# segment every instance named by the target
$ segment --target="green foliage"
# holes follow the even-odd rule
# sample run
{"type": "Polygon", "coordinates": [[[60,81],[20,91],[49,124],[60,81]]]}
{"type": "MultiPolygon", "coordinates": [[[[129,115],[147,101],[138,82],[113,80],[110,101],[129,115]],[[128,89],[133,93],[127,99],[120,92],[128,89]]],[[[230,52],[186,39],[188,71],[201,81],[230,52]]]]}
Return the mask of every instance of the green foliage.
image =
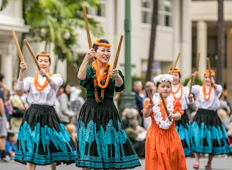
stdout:
{"type": "MultiPolygon", "coordinates": [[[[54,44],[54,48],[53,50],[56,55],[58,55],[58,59],[63,60],[67,59],[71,63],[75,63],[78,58],[75,54],[73,50],[76,44],[78,35],[76,32],[76,28],[85,28],[85,24],[82,9],[82,5],[85,5],[87,9],[90,8],[96,7],[99,5],[98,0],[36,0],[23,0],[23,16],[25,20],[25,24],[30,26],[30,32],[25,36],[34,37],[33,42],[46,42],[45,47],[45,51],[49,50],[48,48],[50,44],[54,44]]],[[[90,31],[94,36],[98,37],[104,34],[103,28],[99,25],[101,24],[92,18],[88,18],[88,22],[90,31]]],[[[1,10],[5,8],[9,0],[3,0],[2,2],[1,10]]]]}
{"type": "Polygon", "coordinates": [[[0,7],[0,11],[4,9],[7,5],[8,4],[8,0],[2,0],[1,6],[0,7]]]}
{"type": "Polygon", "coordinates": [[[145,83],[145,78],[134,76],[132,76],[132,89],[133,91],[133,86],[135,81],[141,81],[144,87],[145,83]]]}
{"type": "MultiPolygon", "coordinates": [[[[195,77],[193,84],[196,85],[202,85],[203,83],[203,82],[198,76],[196,79],[195,77]]],[[[186,86],[191,77],[187,78],[186,78],[183,84],[185,86],[186,86]]]]}

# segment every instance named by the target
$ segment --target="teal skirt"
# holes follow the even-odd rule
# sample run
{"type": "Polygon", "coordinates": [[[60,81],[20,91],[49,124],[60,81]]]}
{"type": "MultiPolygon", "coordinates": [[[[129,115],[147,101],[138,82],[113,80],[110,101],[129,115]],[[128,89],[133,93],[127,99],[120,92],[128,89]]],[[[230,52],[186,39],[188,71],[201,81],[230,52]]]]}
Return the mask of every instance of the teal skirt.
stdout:
{"type": "Polygon", "coordinates": [[[92,169],[126,169],[135,167],[141,165],[139,161],[136,153],[127,135],[124,130],[123,130],[118,112],[114,104],[112,99],[105,98],[103,102],[99,104],[96,103],[94,98],[88,98],[82,107],[80,113],[78,121],[77,130],[77,147],[76,162],[76,166],[80,167],[84,167],[92,169]]]}

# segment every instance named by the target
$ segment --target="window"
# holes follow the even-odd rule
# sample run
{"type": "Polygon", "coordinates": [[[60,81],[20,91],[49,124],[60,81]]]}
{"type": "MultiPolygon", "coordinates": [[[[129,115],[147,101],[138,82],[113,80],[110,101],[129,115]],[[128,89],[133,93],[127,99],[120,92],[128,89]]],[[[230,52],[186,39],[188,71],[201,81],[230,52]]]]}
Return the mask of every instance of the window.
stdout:
{"type": "Polygon", "coordinates": [[[98,16],[101,17],[105,17],[105,0],[99,0],[98,3],[99,1],[99,6],[98,4],[97,8],[92,8],[87,10],[87,14],[90,15],[98,16]]]}
{"type": "Polygon", "coordinates": [[[151,3],[151,0],[142,0],[142,23],[151,23],[151,10],[152,12],[151,5],[152,7],[151,3]]]}
{"type": "MultiPolygon", "coordinates": [[[[172,25],[172,0],[159,0],[158,7],[158,25],[169,27],[173,26],[172,25]]],[[[142,4],[142,23],[151,23],[152,7],[152,1],[150,0],[141,0],[142,4]]]]}
{"type": "MultiPolygon", "coordinates": [[[[217,60],[218,59],[217,54],[217,36],[208,36],[207,39],[207,56],[210,60],[210,64],[212,68],[216,68],[217,60]]],[[[195,36],[193,37],[192,38],[192,67],[195,67],[196,69],[197,52],[198,54],[197,49],[197,40],[195,36]]],[[[227,61],[227,37],[225,37],[225,61],[224,65],[226,69],[227,63],[226,65],[227,61]]]]}

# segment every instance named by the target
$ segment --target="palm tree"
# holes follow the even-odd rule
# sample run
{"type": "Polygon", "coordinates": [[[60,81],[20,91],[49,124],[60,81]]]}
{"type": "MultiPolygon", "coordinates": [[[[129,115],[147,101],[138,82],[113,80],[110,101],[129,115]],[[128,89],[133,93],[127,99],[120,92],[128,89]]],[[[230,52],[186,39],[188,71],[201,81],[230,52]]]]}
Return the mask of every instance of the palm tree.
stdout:
{"type": "Polygon", "coordinates": [[[224,85],[224,72],[225,56],[225,31],[224,14],[224,0],[217,0],[218,2],[218,24],[217,22],[218,30],[218,40],[217,51],[218,55],[217,70],[216,83],[219,84],[224,85]]]}
{"type": "Polygon", "coordinates": [[[158,0],[154,0],[153,3],[152,21],[151,24],[151,32],[150,41],[149,56],[147,66],[146,81],[150,81],[152,77],[152,67],[154,59],[155,40],[156,38],[156,29],[158,18],[158,0]]]}

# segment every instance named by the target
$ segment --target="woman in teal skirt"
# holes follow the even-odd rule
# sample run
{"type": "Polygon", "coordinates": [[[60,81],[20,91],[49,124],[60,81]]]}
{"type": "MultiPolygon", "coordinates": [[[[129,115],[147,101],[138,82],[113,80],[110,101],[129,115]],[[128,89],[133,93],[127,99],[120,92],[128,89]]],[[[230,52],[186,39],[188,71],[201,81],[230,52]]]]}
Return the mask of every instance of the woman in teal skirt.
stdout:
{"type": "Polygon", "coordinates": [[[120,70],[112,69],[108,62],[111,56],[110,49],[111,45],[106,39],[99,39],[94,42],[93,48],[89,50],[84,59],[78,73],[78,77],[80,80],[80,84],[87,89],[87,99],[81,109],[78,121],[77,129],[77,145],[76,166],[81,167],[84,169],[125,169],[140,166],[140,163],[133,147],[128,137],[122,127],[118,112],[113,102],[114,91],[119,92],[124,89],[124,77],[120,70]],[[92,67],[87,65],[93,58],[97,59],[92,63],[92,67]]]}

